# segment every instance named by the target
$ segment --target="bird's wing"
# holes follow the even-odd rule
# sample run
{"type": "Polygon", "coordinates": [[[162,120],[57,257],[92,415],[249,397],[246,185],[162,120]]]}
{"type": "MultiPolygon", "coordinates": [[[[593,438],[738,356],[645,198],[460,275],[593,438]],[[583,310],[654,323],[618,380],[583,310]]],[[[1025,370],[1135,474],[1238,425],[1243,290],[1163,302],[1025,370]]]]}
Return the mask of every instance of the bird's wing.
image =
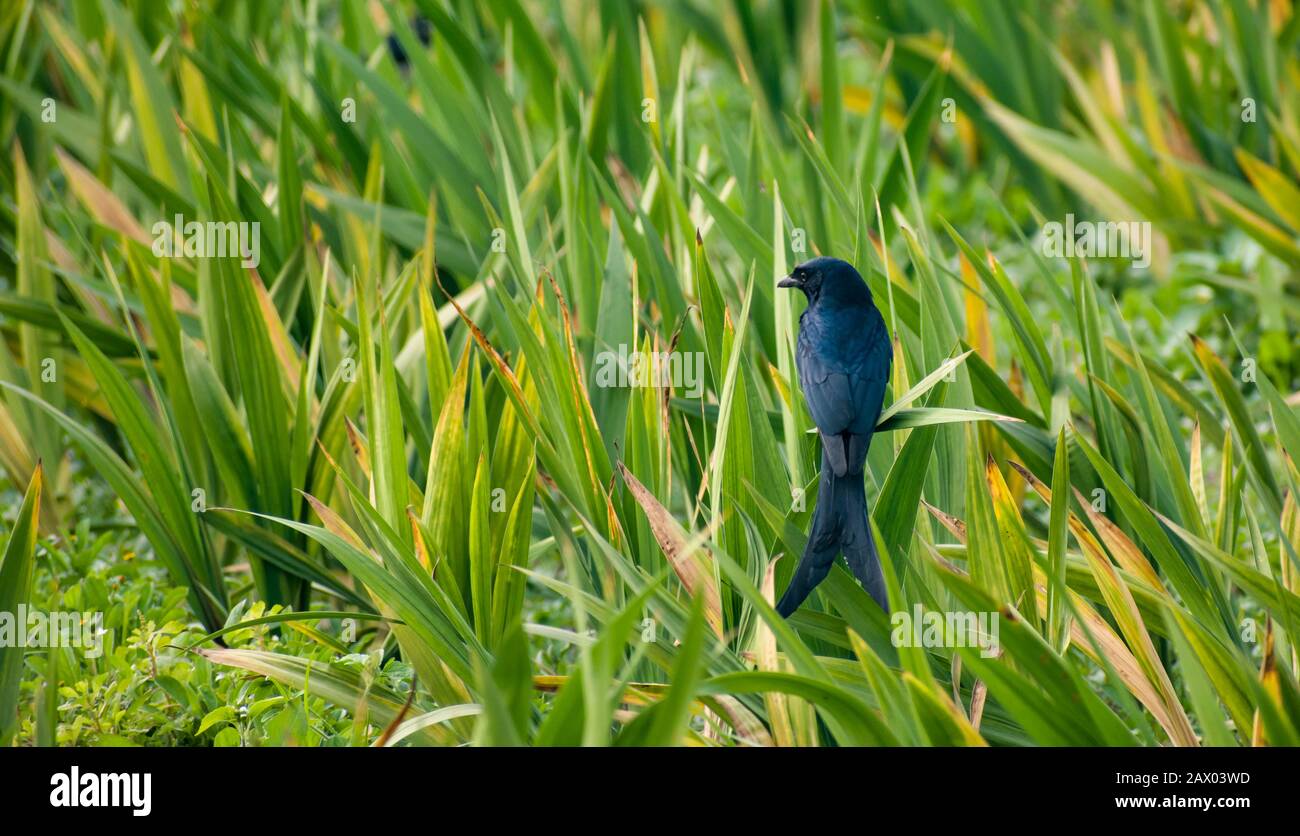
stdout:
{"type": "Polygon", "coordinates": [[[796,354],[800,382],[811,416],[822,435],[833,435],[848,431],[860,434],[871,433],[880,412],[892,360],[892,349],[882,323],[867,322],[835,343],[829,343],[816,323],[805,320],[800,330],[796,354]]]}
{"type": "Polygon", "coordinates": [[[854,433],[869,434],[873,432],[881,411],[884,397],[891,371],[892,347],[886,342],[876,342],[868,351],[856,374],[851,374],[849,378],[854,402],[855,420],[851,428],[854,433]]]}
{"type": "Polygon", "coordinates": [[[864,448],[861,454],[865,457],[865,446],[869,444],[881,411],[887,382],[887,378],[878,377],[874,378],[855,378],[851,380],[856,413],[854,422],[849,428],[850,432],[861,437],[864,448]]]}
{"type": "Polygon", "coordinates": [[[824,435],[836,435],[848,429],[857,417],[853,387],[849,373],[832,369],[812,346],[812,341],[803,339],[805,332],[801,332],[796,351],[796,361],[800,382],[810,414],[819,431],[824,435]]]}

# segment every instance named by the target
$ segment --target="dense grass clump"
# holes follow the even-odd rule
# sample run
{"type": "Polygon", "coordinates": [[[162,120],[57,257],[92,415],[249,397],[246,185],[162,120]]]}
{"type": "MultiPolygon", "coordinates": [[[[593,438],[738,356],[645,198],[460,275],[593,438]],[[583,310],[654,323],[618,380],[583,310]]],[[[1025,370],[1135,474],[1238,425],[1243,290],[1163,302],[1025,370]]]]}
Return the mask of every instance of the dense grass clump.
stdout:
{"type": "Polygon", "coordinates": [[[534,2],[33,2],[0,7],[0,475],[5,481],[0,611],[74,612],[96,641],[0,644],[0,744],[1261,745],[1300,745],[1296,631],[1300,624],[1300,339],[1300,9],[1271,2],[865,3],[534,2]],[[802,300],[775,287],[792,266],[821,253],[855,263],[894,337],[893,374],[865,479],[893,613],[880,610],[841,565],[788,622],[773,610],[803,548],[821,461],[792,360],[802,300]]]}

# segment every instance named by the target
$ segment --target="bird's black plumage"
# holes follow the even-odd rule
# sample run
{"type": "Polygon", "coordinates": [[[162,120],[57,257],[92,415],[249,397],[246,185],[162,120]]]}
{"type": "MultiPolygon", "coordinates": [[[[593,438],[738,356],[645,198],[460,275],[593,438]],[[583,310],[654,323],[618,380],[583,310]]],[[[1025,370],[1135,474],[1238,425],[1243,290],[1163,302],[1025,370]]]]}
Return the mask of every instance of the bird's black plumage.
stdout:
{"type": "Polygon", "coordinates": [[[892,348],[887,328],[867,286],[855,268],[843,260],[821,257],[797,266],[778,286],[798,288],[806,295],[809,305],[801,316],[795,361],[805,399],[822,441],[822,468],[817,500],[807,544],[793,577],[776,609],[784,616],[792,614],[828,573],[837,553],[842,552],[855,577],[882,608],[889,609],[878,557],[867,516],[863,470],[891,370],[892,348]]]}

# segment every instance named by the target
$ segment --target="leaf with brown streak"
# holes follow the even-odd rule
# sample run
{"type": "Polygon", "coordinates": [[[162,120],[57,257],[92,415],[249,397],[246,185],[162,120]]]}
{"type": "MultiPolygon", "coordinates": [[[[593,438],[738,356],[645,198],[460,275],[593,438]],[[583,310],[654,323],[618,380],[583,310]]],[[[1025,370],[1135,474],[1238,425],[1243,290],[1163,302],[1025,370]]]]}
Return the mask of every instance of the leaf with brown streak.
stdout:
{"type": "Polygon", "coordinates": [[[705,549],[689,550],[687,533],[658,500],[620,461],[618,465],[620,474],[645,514],[653,535],[682,583],[692,595],[703,594],[706,619],[716,635],[722,638],[723,626],[719,593],[713,582],[714,575],[709,565],[711,558],[705,549]]]}

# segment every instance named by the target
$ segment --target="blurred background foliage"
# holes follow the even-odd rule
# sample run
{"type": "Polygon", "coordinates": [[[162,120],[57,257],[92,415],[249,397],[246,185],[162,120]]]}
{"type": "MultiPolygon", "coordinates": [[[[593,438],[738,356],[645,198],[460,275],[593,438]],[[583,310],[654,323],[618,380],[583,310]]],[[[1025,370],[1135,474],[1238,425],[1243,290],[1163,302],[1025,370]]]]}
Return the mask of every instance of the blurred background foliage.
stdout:
{"type": "Polygon", "coordinates": [[[568,0],[268,2],[13,2],[0,9],[0,467],[8,481],[0,603],[103,612],[108,654],[0,647],[0,743],[784,745],[1293,745],[1300,742],[1295,626],[1300,620],[1298,269],[1300,265],[1300,14],[1290,0],[1022,2],[572,2],[568,0]],[[866,480],[896,610],[998,612],[1000,649],[898,646],[889,620],[841,567],[788,623],[772,610],[801,550],[816,486],[816,443],[792,367],[799,300],[774,289],[789,267],[818,253],[857,264],[895,334],[894,378],[866,480]],[[1153,263],[1044,256],[1042,228],[1065,219],[1151,224],[1153,263]],[[690,352],[704,363],[700,390],[599,386],[597,357],[621,350],[690,352]],[[183,220],[258,224],[260,259],[157,257],[155,224],[183,220]]]}

